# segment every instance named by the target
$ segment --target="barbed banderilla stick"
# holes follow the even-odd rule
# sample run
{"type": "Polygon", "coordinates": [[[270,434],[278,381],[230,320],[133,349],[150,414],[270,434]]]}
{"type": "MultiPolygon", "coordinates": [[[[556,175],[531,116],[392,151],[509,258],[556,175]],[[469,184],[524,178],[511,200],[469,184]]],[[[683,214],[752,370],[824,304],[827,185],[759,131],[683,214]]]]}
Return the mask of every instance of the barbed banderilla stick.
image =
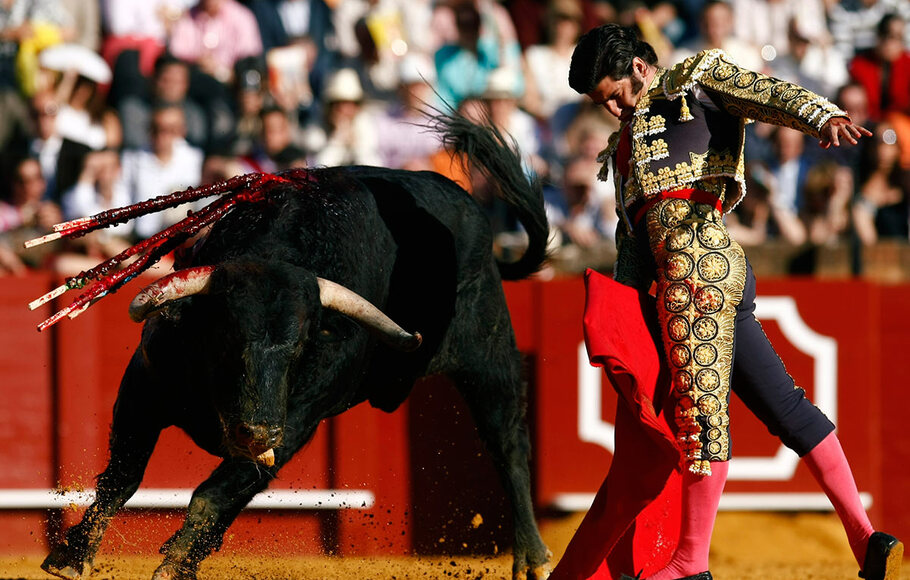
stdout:
{"type": "Polygon", "coordinates": [[[73,238],[150,213],[214,195],[232,194],[212,202],[201,210],[191,214],[176,224],[129,248],[89,270],[68,278],[65,283],[30,303],[29,308],[33,310],[73,289],[81,289],[92,280],[97,282],[71,304],[38,325],[39,332],[48,328],[66,316],[74,318],[106,295],[114,292],[157,262],[162,257],[207,226],[219,220],[238,203],[256,203],[264,201],[270,185],[277,183],[290,183],[289,179],[269,174],[250,174],[229,179],[211,186],[189,189],[136,204],[103,212],[91,217],[58,224],[59,231],[25,243],[29,247],[64,237],[73,238]],[[112,274],[107,274],[125,260],[140,253],[144,253],[132,264],[112,274]]]}

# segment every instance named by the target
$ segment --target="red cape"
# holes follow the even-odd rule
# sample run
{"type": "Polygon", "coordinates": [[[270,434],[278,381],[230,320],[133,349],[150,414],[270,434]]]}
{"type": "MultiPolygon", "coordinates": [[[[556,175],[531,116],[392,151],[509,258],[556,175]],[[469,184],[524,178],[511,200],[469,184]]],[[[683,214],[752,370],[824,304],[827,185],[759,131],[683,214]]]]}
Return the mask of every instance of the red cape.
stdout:
{"type": "Polygon", "coordinates": [[[653,302],[647,295],[588,269],[585,275],[586,301],[584,320],[585,340],[591,364],[602,368],[619,396],[615,422],[615,451],[609,471],[590,508],[549,580],[614,579],[623,574],[634,575],[640,572],[646,577],[664,566],[672,555],[678,541],[680,518],[680,455],[671,426],[664,414],[655,412],[655,401],[660,402],[667,396],[668,382],[658,346],[659,334],[653,302]]]}

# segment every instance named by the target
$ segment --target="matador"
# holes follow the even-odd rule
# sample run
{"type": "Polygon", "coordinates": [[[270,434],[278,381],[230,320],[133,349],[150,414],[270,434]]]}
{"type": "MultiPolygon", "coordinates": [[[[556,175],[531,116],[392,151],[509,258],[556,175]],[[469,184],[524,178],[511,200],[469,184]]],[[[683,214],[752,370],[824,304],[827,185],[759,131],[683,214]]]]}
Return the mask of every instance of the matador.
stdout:
{"type": "MultiPolygon", "coordinates": [[[[641,308],[654,308],[658,349],[669,372],[663,410],[679,453],[681,520],[675,551],[664,566],[646,565],[649,579],[709,579],[708,550],[719,499],[726,479],[730,449],[728,405],[732,389],[775,436],[804,460],[840,515],[863,579],[898,578],[903,547],[895,537],[874,530],[859,498],[854,479],[831,422],[794,383],[753,315],[756,282],[742,248],[728,234],[722,218],[745,196],[744,149],[746,123],[755,120],[793,128],[819,139],[821,147],[854,144],[869,131],[852,123],[848,115],[826,99],[799,86],[739,67],[723,50],[706,50],[668,69],[660,67],[652,47],[638,38],[632,29],[611,24],[594,29],[581,37],[572,57],[568,84],[622,121],[601,155],[601,179],[615,178],[620,225],[617,235],[618,258],[613,279],[649,295],[641,308]]],[[[584,572],[571,561],[580,549],[570,545],[553,578],[615,577],[615,572],[584,572]]]]}

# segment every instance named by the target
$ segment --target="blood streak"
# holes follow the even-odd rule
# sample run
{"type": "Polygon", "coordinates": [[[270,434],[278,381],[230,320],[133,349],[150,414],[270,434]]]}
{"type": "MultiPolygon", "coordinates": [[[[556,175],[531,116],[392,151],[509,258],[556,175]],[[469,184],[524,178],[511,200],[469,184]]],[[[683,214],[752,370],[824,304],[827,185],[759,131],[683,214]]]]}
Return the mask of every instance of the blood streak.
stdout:
{"type": "Polygon", "coordinates": [[[150,267],[161,258],[207,226],[218,221],[239,203],[257,204],[266,202],[276,186],[290,185],[299,190],[307,190],[306,185],[315,182],[315,178],[305,168],[287,170],[279,175],[255,173],[238,176],[210,185],[188,189],[123,207],[105,211],[90,217],[77,219],[54,226],[55,233],[29,242],[34,245],[61,238],[77,238],[95,230],[126,222],[137,217],[215,195],[223,195],[198,212],[188,214],[186,218],[90,269],[68,278],[63,286],[31,303],[39,305],[71,289],[80,289],[93,280],[97,282],[69,305],[38,325],[39,331],[50,327],[65,316],[75,317],[106,295],[115,291],[150,267]],[[113,272],[123,261],[140,254],[137,260],[125,268],[113,272]]]}

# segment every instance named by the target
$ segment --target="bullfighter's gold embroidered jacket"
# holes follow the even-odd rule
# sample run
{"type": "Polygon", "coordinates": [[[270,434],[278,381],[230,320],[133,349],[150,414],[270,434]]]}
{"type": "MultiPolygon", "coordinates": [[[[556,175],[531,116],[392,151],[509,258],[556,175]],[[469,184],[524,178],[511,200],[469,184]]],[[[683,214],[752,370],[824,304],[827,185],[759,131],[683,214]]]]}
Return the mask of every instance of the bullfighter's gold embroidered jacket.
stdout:
{"type": "MultiPolygon", "coordinates": [[[[669,69],[659,69],[648,90],[638,103],[633,117],[628,123],[631,134],[631,154],[628,177],[622,184],[621,171],[615,171],[619,210],[621,214],[636,201],[653,198],[661,192],[685,188],[699,188],[717,194],[726,213],[735,206],[745,193],[743,149],[746,123],[755,120],[793,128],[817,137],[824,124],[832,117],[848,115],[826,99],[797,85],[741,68],[723,50],[716,49],[701,52],[669,69]],[[718,109],[702,105],[694,91],[701,89],[718,109]]],[[[625,124],[612,137],[598,159],[605,164],[600,175],[604,180],[608,174],[607,164],[612,160],[625,124]]]]}

